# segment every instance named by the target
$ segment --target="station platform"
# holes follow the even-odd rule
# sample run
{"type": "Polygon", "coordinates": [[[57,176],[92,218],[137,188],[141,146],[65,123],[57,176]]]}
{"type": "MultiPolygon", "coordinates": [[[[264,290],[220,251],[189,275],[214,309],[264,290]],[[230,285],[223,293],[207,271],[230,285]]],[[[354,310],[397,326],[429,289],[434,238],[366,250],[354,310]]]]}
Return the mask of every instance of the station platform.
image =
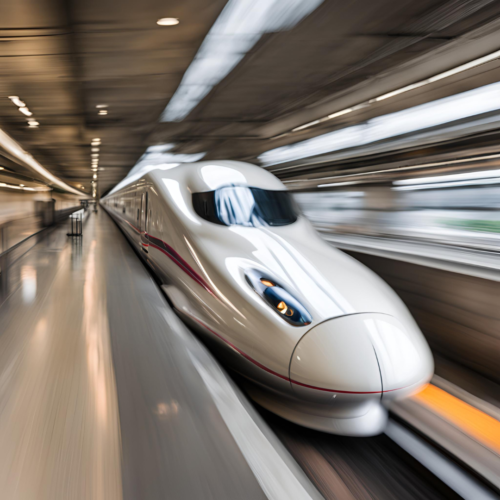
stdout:
{"type": "Polygon", "coordinates": [[[90,215],[83,228],[83,237],[66,237],[67,227],[54,230],[11,266],[0,304],[0,496],[7,499],[68,500],[242,499],[308,499],[321,497],[273,433],[210,354],[174,314],[152,277],[109,216],[103,211],[90,215]]]}

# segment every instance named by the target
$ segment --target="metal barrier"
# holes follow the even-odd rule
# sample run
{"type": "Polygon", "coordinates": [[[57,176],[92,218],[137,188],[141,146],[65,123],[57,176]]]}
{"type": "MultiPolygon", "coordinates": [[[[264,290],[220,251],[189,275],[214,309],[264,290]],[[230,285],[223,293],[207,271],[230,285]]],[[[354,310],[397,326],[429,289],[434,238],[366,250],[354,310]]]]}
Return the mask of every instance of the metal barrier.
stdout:
{"type": "Polygon", "coordinates": [[[67,236],[82,236],[82,232],[83,218],[84,210],[82,209],[76,212],[72,213],[69,217],[71,226],[71,229],[67,236]]]}

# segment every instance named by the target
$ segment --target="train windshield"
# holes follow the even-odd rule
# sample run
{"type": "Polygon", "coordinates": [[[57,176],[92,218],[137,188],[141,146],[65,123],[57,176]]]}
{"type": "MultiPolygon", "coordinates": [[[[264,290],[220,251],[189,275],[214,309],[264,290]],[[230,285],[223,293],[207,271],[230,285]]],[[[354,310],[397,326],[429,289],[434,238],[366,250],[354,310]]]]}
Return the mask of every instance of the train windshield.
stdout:
{"type": "Polygon", "coordinates": [[[243,186],[229,186],[220,188],[214,191],[193,194],[193,206],[197,214],[208,221],[227,226],[234,225],[240,225],[252,227],[265,226],[282,226],[294,223],[297,219],[297,210],[289,191],[272,191],[243,186]]]}

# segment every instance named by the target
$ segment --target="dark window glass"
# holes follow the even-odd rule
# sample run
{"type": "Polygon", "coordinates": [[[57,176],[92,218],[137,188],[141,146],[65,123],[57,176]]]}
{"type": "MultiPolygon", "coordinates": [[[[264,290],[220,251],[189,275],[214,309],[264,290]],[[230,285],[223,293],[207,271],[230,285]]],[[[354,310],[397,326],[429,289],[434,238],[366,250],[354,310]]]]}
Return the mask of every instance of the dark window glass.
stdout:
{"type": "Polygon", "coordinates": [[[281,226],[291,224],[297,220],[297,212],[291,195],[286,191],[272,191],[242,186],[228,186],[209,192],[193,194],[193,207],[197,214],[206,220],[214,223],[226,225],[241,225],[253,227],[266,225],[273,226],[281,226]]]}
{"type": "Polygon", "coordinates": [[[215,202],[215,191],[209,191],[211,192],[194,193],[192,197],[193,205],[194,210],[199,216],[208,221],[211,222],[224,225],[217,216],[215,202]]]}

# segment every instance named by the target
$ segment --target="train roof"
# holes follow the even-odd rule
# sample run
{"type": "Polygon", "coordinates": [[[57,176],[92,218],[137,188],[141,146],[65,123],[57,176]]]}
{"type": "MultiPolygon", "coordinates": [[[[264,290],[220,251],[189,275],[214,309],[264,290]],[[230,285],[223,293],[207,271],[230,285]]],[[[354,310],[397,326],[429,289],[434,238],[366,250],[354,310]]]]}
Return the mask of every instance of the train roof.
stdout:
{"type": "Polygon", "coordinates": [[[173,179],[183,184],[192,192],[201,192],[212,191],[220,187],[232,185],[247,186],[276,191],[286,190],[285,185],[275,176],[263,168],[249,163],[229,160],[216,160],[191,163],[168,163],[146,166],[138,172],[132,169],[131,173],[116,186],[107,196],[111,195],[125,188],[146,175],[158,182],[162,179],[173,179]]]}
{"type": "Polygon", "coordinates": [[[149,174],[156,179],[174,179],[184,184],[192,192],[201,192],[212,191],[220,187],[231,185],[248,186],[270,190],[286,190],[284,184],[275,176],[263,168],[252,164],[236,161],[221,160],[217,161],[206,161],[179,165],[173,168],[164,169],[160,168],[153,170],[149,174]]]}

